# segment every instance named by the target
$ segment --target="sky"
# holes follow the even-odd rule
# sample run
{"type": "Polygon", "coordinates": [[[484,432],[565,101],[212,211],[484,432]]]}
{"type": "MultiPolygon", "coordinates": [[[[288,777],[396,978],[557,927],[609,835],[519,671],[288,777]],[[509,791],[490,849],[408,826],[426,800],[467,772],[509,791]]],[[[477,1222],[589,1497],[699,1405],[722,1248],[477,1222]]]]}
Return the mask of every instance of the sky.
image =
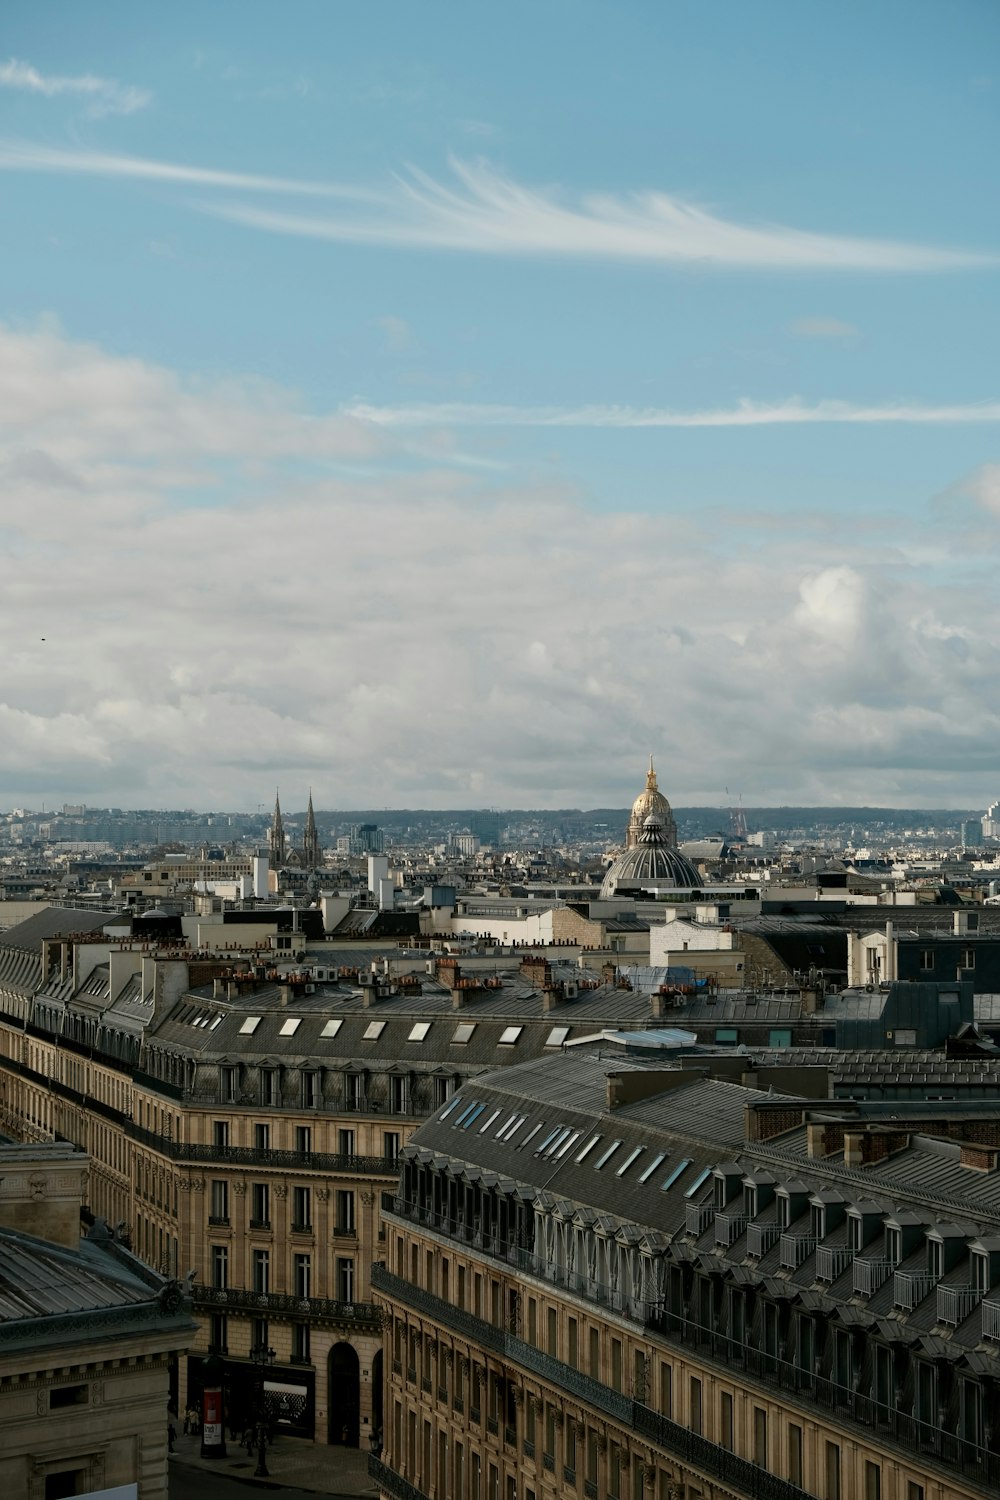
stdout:
{"type": "Polygon", "coordinates": [[[504,4],[231,0],[163,5],[7,0],[0,22],[0,620],[0,805],[251,808],[272,798],[320,807],[621,806],[640,790],[649,753],[672,802],[983,807],[1000,795],[1000,452],[998,131],[1000,11],[994,0],[763,1],[509,0],[504,4]]]}

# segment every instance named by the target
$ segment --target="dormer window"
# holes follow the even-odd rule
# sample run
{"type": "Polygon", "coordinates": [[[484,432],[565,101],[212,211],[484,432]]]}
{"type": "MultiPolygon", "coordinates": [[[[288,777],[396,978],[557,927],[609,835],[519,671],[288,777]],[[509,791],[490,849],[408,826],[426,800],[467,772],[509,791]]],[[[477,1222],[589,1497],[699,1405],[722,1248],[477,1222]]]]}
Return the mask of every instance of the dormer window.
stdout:
{"type": "Polygon", "coordinates": [[[887,1226],[885,1230],[885,1259],[893,1265],[898,1265],[902,1258],[902,1234],[899,1228],[887,1226]]]}
{"type": "Polygon", "coordinates": [[[790,1204],[788,1197],[780,1194],[777,1199],[777,1222],[779,1227],[783,1230],[788,1229],[790,1204]]]}
{"type": "Polygon", "coordinates": [[[818,1240],[822,1240],[826,1233],[826,1216],[825,1207],[820,1204],[811,1204],[810,1209],[810,1235],[818,1240]]]}
{"type": "Polygon", "coordinates": [[[939,1280],[944,1273],[944,1246],[942,1241],[930,1238],[927,1243],[927,1256],[928,1272],[939,1280]]]}
{"type": "Polygon", "coordinates": [[[971,1272],[972,1284],[977,1292],[984,1293],[990,1290],[989,1258],[986,1254],[979,1252],[973,1252],[971,1256],[971,1272]]]}
{"type": "Polygon", "coordinates": [[[847,1222],[848,1247],[854,1251],[859,1251],[863,1244],[863,1223],[860,1215],[849,1214],[847,1222]]]}
{"type": "Polygon", "coordinates": [[[755,1218],[757,1214],[757,1190],[755,1185],[746,1184],[744,1187],[744,1206],[745,1212],[748,1218],[755,1218]]]}

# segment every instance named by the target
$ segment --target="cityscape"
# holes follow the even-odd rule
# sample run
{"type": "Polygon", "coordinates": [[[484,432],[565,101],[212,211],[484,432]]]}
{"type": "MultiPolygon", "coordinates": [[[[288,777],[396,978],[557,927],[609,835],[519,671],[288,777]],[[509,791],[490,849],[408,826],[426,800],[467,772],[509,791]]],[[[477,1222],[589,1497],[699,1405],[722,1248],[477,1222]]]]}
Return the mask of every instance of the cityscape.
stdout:
{"type": "Polygon", "coordinates": [[[9,1500],[219,1500],[251,1491],[368,1500],[979,1500],[1000,1491],[1000,483],[998,119],[1000,12],[995,3],[573,0],[573,4],[184,0],[166,6],[7,0],[0,53],[0,577],[0,1481],[9,1500]]]}

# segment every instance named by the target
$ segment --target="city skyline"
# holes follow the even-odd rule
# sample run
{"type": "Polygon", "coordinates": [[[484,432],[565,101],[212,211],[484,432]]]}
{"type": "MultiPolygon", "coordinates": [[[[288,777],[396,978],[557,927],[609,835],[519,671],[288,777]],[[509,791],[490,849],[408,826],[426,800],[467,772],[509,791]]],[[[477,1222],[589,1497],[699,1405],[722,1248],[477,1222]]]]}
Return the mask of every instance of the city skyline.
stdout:
{"type": "Polygon", "coordinates": [[[1000,238],[990,181],[996,142],[996,8],[890,3],[869,14],[796,6],[625,8],[597,3],[466,16],[387,3],[358,11],[300,2],[276,28],[270,7],[182,3],[154,16],[105,0],[80,12],[10,6],[0,56],[0,171],[7,207],[0,331],[0,469],[6,484],[0,804],[253,807],[277,780],[328,806],[591,808],[629,804],[650,750],[674,806],[726,805],[728,787],[753,806],[985,807],[996,798],[1000,394],[993,359],[1000,238]]]}

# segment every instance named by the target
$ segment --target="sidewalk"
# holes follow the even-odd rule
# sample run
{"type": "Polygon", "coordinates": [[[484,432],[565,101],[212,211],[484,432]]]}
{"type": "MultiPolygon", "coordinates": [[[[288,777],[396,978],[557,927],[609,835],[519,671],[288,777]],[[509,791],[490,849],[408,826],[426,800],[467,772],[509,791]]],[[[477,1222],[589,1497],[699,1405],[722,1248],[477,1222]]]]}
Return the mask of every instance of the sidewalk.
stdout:
{"type": "Polygon", "coordinates": [[[270,1478],[255,1478],[256,1453],[250,1456],[239,1442],[226,1442],[227,1458],[204,1459],[200,1456],[201,1440],[178,1432],[169,1464],[198,1468],[222,1478],[236,1480],[261,1490],[289,1487],[320,1495],[353,1497],[357,1500],[371,1500],[379,1493],[367,1473],[368,1454],[352,1448],[321,1445],[280,1434],[273,1447],[268,1447],[265,1459],[270,1478]]]}

